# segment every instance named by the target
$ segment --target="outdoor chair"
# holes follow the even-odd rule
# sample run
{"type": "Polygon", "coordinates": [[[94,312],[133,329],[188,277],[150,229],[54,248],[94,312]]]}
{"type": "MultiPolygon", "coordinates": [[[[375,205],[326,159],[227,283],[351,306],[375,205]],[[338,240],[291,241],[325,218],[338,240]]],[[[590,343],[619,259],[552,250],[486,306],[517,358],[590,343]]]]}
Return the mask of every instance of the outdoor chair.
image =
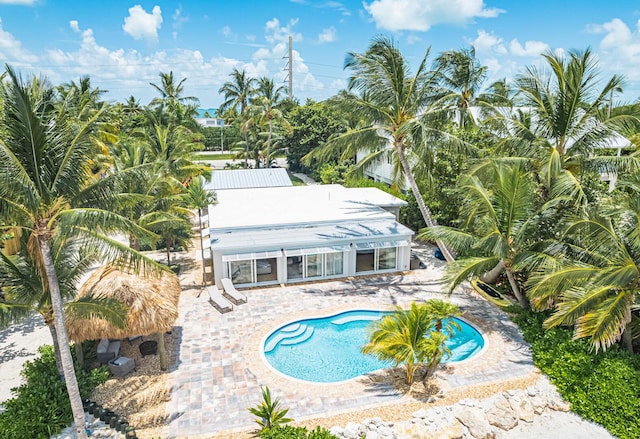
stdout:
{"type": "Polygon", "coordinates": [[[210,300],[215,306],[217,306],[222,313],[227,312],[233,310],[233,304],[223,297],[216,285],[208,286],[207,289],[209,294],[210,300]]]}
{"type": "Polygon", "coordinates": [[[234,286],[231,280],[227,278],[222,278],[221,282],[224,289],[224,294],[228,295],[236,304],[247,303],[247,297],[242,293],[237,290],[234,286]]]}
{"type": "Polygon", "coordinates": [[[96,351],[97,359],[101,364],[107,363],[111,360],[118,357],[120,346],[120,341],[111,341],[108,339],[102,339],[98,344],[96,351]]]}

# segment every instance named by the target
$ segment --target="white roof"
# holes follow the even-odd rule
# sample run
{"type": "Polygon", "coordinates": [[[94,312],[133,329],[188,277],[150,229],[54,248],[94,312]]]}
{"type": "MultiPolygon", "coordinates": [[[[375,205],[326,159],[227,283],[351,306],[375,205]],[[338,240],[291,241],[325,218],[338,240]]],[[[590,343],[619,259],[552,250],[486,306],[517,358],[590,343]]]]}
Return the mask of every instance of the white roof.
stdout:
{"type": "Polygon", "coordinates": [[[333,224],[344,222],[353,222],[384,220],[395,220],[395,216],[381,207],[397,207],[407,204],[402,200],[375,188],[345,188],[339,185],[314,185],[312,186],[301,186],[224,190],[217,193],[218,204],[210,206],[209,213],[212,238],[216,230],[259,229],[285,227],[300,225],[333,224]]]}
{"type": "Polygon", "coordinates": [[[221,190],[236,189],[255,188],[272,187],[293,186],[285,168],[265,168],[263,169],[218,170],[212,170],[211,181],[205,183],[206,190],[221,190]]]}

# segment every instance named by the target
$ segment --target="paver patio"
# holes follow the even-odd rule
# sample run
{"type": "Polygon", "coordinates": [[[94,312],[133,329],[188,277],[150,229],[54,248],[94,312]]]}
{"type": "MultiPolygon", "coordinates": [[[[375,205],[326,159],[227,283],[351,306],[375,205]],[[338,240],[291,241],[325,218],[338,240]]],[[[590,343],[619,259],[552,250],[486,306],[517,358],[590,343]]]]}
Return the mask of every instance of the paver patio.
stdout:
{"type": "Polygon", "coordinates": [[[529,349],[516,328],[506,315],[484,300],[459,288],[450,297],[442,293],[441,277],[443,264],[429,257],[426,268],[407,273],[282,287],[278,286],[244,291],[248,297],[248,303],[236,306],[234,311],[222,314],[212,307],[205,291],[197,297],[187,296],[181,299],[179,320],[177,326],[181,338],[177,362],[171,370],[172,398],[167,408],[171,421],[162,435],[173,438],[196,437],[221,431],[255,426],[254,418],[246,409],[261,401],[260,385],[268,385],[273,396],[280,397],[290,416],[297,419],[353,410],[399,401],[403,397],[387,386],[376,384],[366,377],[335,384],[315,384],[289,378],[273,370],[261,355],[261,345],[269,333],[286,322],[308,317],[316,317],[356,308],[387,309],[438,296],[456,303],[464,313],[463,318],[477,327],[485,337],[485,348],[472,358],[453,365],[443,378],[448,388],[522,377],[532,372],[534,368],[529,349]]]}

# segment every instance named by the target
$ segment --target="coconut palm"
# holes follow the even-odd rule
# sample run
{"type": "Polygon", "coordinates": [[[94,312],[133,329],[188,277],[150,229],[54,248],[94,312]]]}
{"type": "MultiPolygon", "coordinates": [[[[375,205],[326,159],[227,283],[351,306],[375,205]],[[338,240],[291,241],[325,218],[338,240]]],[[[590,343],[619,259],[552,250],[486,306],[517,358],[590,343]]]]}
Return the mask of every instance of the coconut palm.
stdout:
{"type": "Polygon", "coordinates": [[[113,194],[111,178],[98,179],[91,174],[90,159],[96,151],[92,130],[99,113],[81,124],[65,106],[65,100],[57,104],[55,90],[43,80],[23,81],[11,68],[7,67],[8,80],[2,84],[3,107],[0,119],[5,128],[0,144],[0,216],[6,224],[28,231],[29,239],[26,248],[37,269],[37,273],[46,284],[50,295],[65,382],[69,395],[78,437],[85,438],[84,415],[64,321],[63,301],[51,245],[54,236],[80,242],[88,246],[102,250],[109,259],[119,258],[120,264],[144,262],[144,257],[105,235],[116,230],[130,230],[134,228],[126,219],[103,209],[111,203],[113,194]]]}
{"type": "Polygon", "coordinates": [[[606,349],[621,338],[627,350],[632,351],[629,323],[636,317],[633,312],[640,309],[640,179],[637,175],[626,181],[621,181],[621,186],[628,191],[615,201],[615,205],[600,212],[591,209],[588,216],[570,222],[563,240],[550,247],[548,253],[555,258],[548,261],[530,279],[529,297],[534,308],[540,310],[550,308],[554,311],[544,324],[548,327],[559,325],[575,325],[575,338],[588,337],[596,349],[606,349]]]}
{"type": "Polygon", "coordinates": [[[289,124],[284,117],[278,106],[283,103],[286,93],[286,87],[282,86],[276,87],[272,79],[266,77],[262,77],[258,79],[257,95],[254,99],[253,104],[260,109],[260,117],[261,125],[267,124],[268,129],[268,133],[266,141],[266,151],[264,155],[265,161],[265,167],[269,167],[271,162],[271,145],[273,134],[274,122],[281,127],[289,128],[289,124]]]}
{"type": "MultiPolygon", "coordinates": [[[[222,87],[218,90],[218,93],[224,94],[224,101],[221,105],[219,111],[222,113],[231,109],[237,112],[239,106],[239,114],[242,126],[244,123],[247,109],[256,92],[256,82],[255,78],[250,78],[245,71],[234,68],[230,75],[232,80],[224,83],[222,87]]],[[[245,163],[244,167],[248,168],[249,144],[247,134],[245,130],[245,163]]]]}
{"type": "Polygon", "coordinates": [[[458,307],[439,300],[434,299],[422,304],[412,303],[408,311],[398,306],[392,314],[386,316],[372,326],[369,342],[362,347],[362,353],[373,355],[381,360],[392,361],[395,366],[405,365],[407,384],[412,384],[415,372],[420,365],[427,361],[430,366],[429,370],[436,366],[448,350],[443,344],[451,336],[453,332],[434,330],[436,324],[444,319],[450,319],[459,313],[458,307]]]}
{"type": "MultiPolygon", "coordinates": [[[[212,191],[208,191],[204,186],[204,177],[197,177],[191,181],[187,189],[187,192],[183,200],[187,207],[197,209],[198,213],[199,230],[203,230],[202,214],[202,210],[207,208],[211,205],[216,203],[216,193],[212,191]]],[[[203,239],[202,233],[199,233],[200,237],[200,242],[203,276],[203,284],[206,285],[206,278],[205,263],[203,239]]]]}
{"type": "Polygon", "coordinates": [[[502,114],[508,134],[504,144],[510,145],[516,155],[530,159],[538,170],[551,198],[566,196],[579,201],[587,201],[580,180],[585,170],[599,171],[603,169],[638,169],[638,158],[620,157],[601,157],[596,154],[598,147],[610,147],[612,140],[631,125],[639,123],[637,116],[630,111],[608,112],[610,95],[622,87],[622,78],[614,75],[601,86],[597,61],[588,48],[585,52],[572,51],[566,56],[551,52],[543,54],[548,70],[531,66],[515,79],[519,103],[529,112],[528,117],[523,118],[521,113],[502,114]]]}
{"type": "MultiPolygon", "coordinates": [[[[0,326],[4,327],[22,320],[33,311],[40,314],[51,333],[58,372],[61,377],[64,375],[57,336],[54,315],[46,280],[38,275],[36,263],[30,256],[26,246],[28,238],[25,233],[21,236],[23,243],[18,254],[14,256],[7,256],[0,251],[0,282],[5,298],[0,309],[0,326]]],[[[126,321],[127,310],[121,303],[111,300],[99,300],[88,296],[75,302],[69,302],[77,294],[77,286],[82,276],[88,272],[92,266],[100,261],[100,255],[93,249],[80,247],[77,242],[63,242],[60,236],[54,236],[51,243],[52,254],[60,288],[60,293],[65,303],[65,314],[70,315],[102,318],[117,327],[123,327],[126,321]]],[[[76,349],[80,354],[82,349],[76,349]]]]}
{"type": "MultiPolygon", "coordinates": [[[[340,149],[344,159],[350,159],[364,148],[370,153],[357,165],[361,168],[388,154],[395,162],[396,184],[404,187],[403,178],[405,178],[418,204],[420,211],[427,226],[435,225],[431,212],[425,204],[412,170],[412,162],[418,162],[417,157],[433,160],[433,138],[444,133],[435,129],[430,120],[435,113],[442,113],[442,109],[435,110],[431,105],[439,74],[427,69],[428,50],[419,64],[415,74],[411,74],[408,63],[392,40],[384,36],[377,36],[365,53],[348,53],[344,66],[351,71],[347,92],[339,94],[334,100],[346,113],[358,118],[360,124],[331,139],[324,150],[317,153],[316,157],[321,159],[323,153],[334,154],[336,148],[340,149]]],[[[443,242],[438,242],[448,261],[455,259],[443,242]]]]}
{"type": "Polygon", "coordinates": [[[443,332],[451,336],[457,331],[461,329],[460,325],[452,318],[460,317],[461,313],[457,305],[451,303],[440,299],[432,299],[425,303],[425,306],[434,322],[434,330],[437,332],[443,332]]]}
{"type": "Polygon", "coordinates": [[[459,127],[464,127],[465,120],[469,120],[472,124],[476,123],[470,111],[471,105],[477,105],[478,94],[487,77],[487,67],[480,64],[475,55],[475,47],[465,49],[444,51],[434,60],[435,70],[439,72],[439,80],[441,87],[438,105],[453,106],[456,110],[459,127]]]}
{"type": "Polygon", "coordinates": [[[459,185],[460,192],[465,196],[461,211],[461,215],[464,222],[460,228],[437,226],[426,228],[418,235],[422,238],[443,240],[461,255],[455,262],[447,265],[447,278],[451,290],[473,275],[479,276],[492,269],[498,274],[502,272],[506,273],[513,293],[523,307],[529,307],[525,296],[521,291],[516,277],[519,269],[518,263],[527,253],[534,228],[538,206],[534,195],[535,187],[531,175],[520,166],[496,163],[484,182],[476,175],[463,178],[459,185]]]}

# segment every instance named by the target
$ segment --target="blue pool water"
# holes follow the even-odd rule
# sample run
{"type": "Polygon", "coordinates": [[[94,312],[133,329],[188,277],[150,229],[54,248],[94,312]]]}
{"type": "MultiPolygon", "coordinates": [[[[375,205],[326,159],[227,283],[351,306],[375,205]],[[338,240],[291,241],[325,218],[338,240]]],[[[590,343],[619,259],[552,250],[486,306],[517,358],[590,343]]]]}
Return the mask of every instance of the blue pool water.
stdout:
{"type": "MultiPolygon", "coordinates": [[[[389,312],[354,310],[323,318],[301,320],[287,324],[270,334],[263,346],[266,359],[276,370],[292,377],[307,381],[328,383],[347,380],[371,372],[391,366],[392,363],[379,360],[370,355],[365,355],[360,352],[361,347],[368,341],[368,327],[373,321],[378,320],[389,312]]],[[[442,361],[447,362],[461,361],[477,353],[484,346],[484,341],[480,333],[473,327],[461,320],[456,319],[462,329],[445,343],[451,351],[451,356],[442,361]]]]}

